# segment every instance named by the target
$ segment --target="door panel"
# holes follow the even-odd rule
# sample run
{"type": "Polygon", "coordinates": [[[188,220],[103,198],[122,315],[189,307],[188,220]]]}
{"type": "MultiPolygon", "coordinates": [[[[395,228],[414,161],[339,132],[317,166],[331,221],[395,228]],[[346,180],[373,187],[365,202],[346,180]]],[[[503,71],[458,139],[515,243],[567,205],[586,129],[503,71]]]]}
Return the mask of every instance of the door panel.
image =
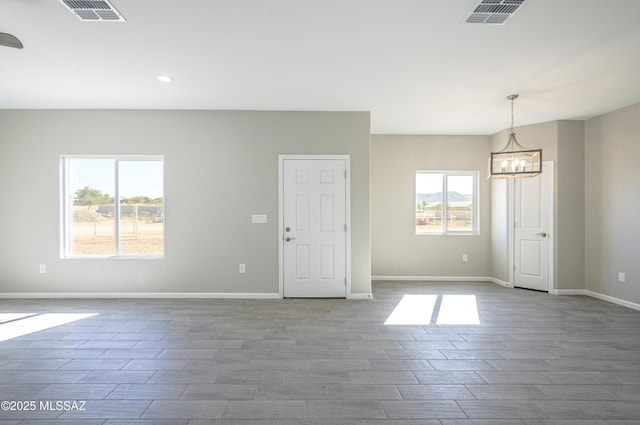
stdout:
{"type": "Polygon", "coordinates": [[[295,279],[299,281],[308,280],[309,278],[309,246],[307,245],[297,244],[295,247],[295,258],[296,270],[295,279]]]}
{"type": "Polygon", "coordinates": [[[544,276],[542,256],[543,252],[543,244],[541,241],[533,240],[521,240],[520,247],[520,274],[523,276],[538,278],[543,278],[544,276]]]}
{"type": "Polygon", "coordinates": [[[295,229],[299,232],[309,231],[309,198],[308,194],[296,194],[295,223],[295,229]]]}
{"type": "Polygon", "coordinates": [[[283,159],[283,166],[283,296],[288,297],[346,297],[346,161],[342,159],[283,159]]]}
{"type": "Polygon", "coordinates": [[[517,180],[515,184],[520,184],[521,188],[521,194],[525,195],[520,197],[520,205],[519,212],[520,226],[523,228],[529,228],[537,230],[541,228],[543,224],[542,221],[544,204],[543,199],[544,194],[542,182],[543,178],[541,175],[536,177],[517,180]]]}
{"type": "Polygon", "coordinates": [[[320,249],[321,254],[320,265],[320,271],[321,269],[320,278],[325,279],[333,280],[335,275],[334,273],[335,269],[334,262],[334,246],[330,245],[323,244],[320,249]]]}
{"type": "Polygon", "coordinates": [[[544,165],[543,173],[535,177],[518,179],[514,183],[514,195],[515,203],[514,218],[515,222],[514,233],[514,286],[529,289],[544,291],[549,291],[550,266],[549,258],[551,204],[553,173],[552,166],[544,165]]]}
{"type": "Polygon", "coordinates": [[[334,214],[333,199],[333,195],[320,195],[320,232],[334,232],[334,214]]]}

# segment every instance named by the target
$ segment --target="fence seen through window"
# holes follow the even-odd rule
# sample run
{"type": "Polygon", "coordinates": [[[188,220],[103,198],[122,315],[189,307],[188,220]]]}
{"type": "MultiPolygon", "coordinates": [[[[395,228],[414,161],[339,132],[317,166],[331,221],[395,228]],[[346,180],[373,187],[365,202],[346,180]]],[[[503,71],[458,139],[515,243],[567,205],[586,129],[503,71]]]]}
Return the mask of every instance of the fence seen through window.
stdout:
{"type": "Polygon", "coordinates": [[[63,257],[163,256],[164,251],[164,224],[163,159],[159,157],[64,157],[63,162],[63,199],[64,209],[63,238],[63,257]]]}

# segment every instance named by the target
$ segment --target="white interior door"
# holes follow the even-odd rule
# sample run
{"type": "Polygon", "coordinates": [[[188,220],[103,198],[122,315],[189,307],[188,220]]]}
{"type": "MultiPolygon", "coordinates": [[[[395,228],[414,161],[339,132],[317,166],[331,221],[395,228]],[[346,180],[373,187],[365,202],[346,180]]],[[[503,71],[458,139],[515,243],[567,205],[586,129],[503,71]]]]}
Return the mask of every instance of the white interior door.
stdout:
{"type": "Polygon", "coordinates": [[[283,297],[346,297],[347,277],[347,159],[284,159],[282,174],[283,183],[282,208],[282,239],[283,297]]]}
{"type": "Polygon", "coordinates": [[[544,291],[550,291],[550,273],[551,265],[550,250],[551,246],[553,177],[553,165],[545,163],[543,167],[543,173],[535,177],[516,179],[514,183],[514,219],[515,223],[514,232],[514,286],[522,288],[544,291]]]}

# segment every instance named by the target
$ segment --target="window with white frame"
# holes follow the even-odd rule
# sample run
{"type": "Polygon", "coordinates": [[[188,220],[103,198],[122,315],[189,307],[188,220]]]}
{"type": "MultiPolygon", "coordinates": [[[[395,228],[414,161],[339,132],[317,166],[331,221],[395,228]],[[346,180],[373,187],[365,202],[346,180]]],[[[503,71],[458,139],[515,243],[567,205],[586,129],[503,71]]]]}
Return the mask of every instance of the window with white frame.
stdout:
{"type": "Polygon", "coordinates": [[[65,156],[61,157],[62,235],[61,249],[63,258],[95,257],[121,257],[162,258],[164,254],[164,159],[160,156],[65,156]]]}
{"type": "Polygon", "coordinates": [[[415,179],[415,235],[469,234],[478,234],[478,197],[477,193],[478,177],[478,171],[417,171],[415,179]]]}

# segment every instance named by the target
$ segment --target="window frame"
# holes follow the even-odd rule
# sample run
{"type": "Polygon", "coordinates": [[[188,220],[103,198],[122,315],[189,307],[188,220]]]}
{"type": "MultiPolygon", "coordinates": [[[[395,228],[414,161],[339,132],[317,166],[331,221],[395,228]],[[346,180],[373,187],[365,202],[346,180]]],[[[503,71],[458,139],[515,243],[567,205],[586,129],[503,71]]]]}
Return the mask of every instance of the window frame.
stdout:
{"type": "Polygon", "coordinates": [[[413,209],[413,232],[415,236],[431,236],[454,235],[467,236],[480,234],[479,212],[480,208],[479,203],[479,170],[416,170],[414,174],[413,209]],[[443,176],[442,191],[443,195],[442,208],[442,216],[443,218],[442,231],[438,232],[418,232],[417,227],[417,210],[416,206],[417,202],[417,178],[418,174],[439,174],[443,176]],[[448,177],[456,177],[458,176],[471,176],[473,179],[472,210],[471,214],[472,222],[472,230],[468,231],[452,231],[448,229],[447,208],[448,210],[448,177]]]}
{"type": "Polygon", "coordinates": [[[74,155],[60,155],[60,259],[165,259],[165,207],[166,203],[165,188],[165,164],[164,155],[74,155]],[[114,209],[114,255],[71,255],[71,245],[70,241],[71,229],[70,219],[73,203],[73,194],[70,187],[69,162],[73,159],[105,159],[114,161],[114,209]],[[119,202],[120,198],[119,165],[123,161],[160,161],[162,165],[162,206],[163,210],[162,233],[162,254],[133,254],[121,253],[120,214],[119,202]]]}

